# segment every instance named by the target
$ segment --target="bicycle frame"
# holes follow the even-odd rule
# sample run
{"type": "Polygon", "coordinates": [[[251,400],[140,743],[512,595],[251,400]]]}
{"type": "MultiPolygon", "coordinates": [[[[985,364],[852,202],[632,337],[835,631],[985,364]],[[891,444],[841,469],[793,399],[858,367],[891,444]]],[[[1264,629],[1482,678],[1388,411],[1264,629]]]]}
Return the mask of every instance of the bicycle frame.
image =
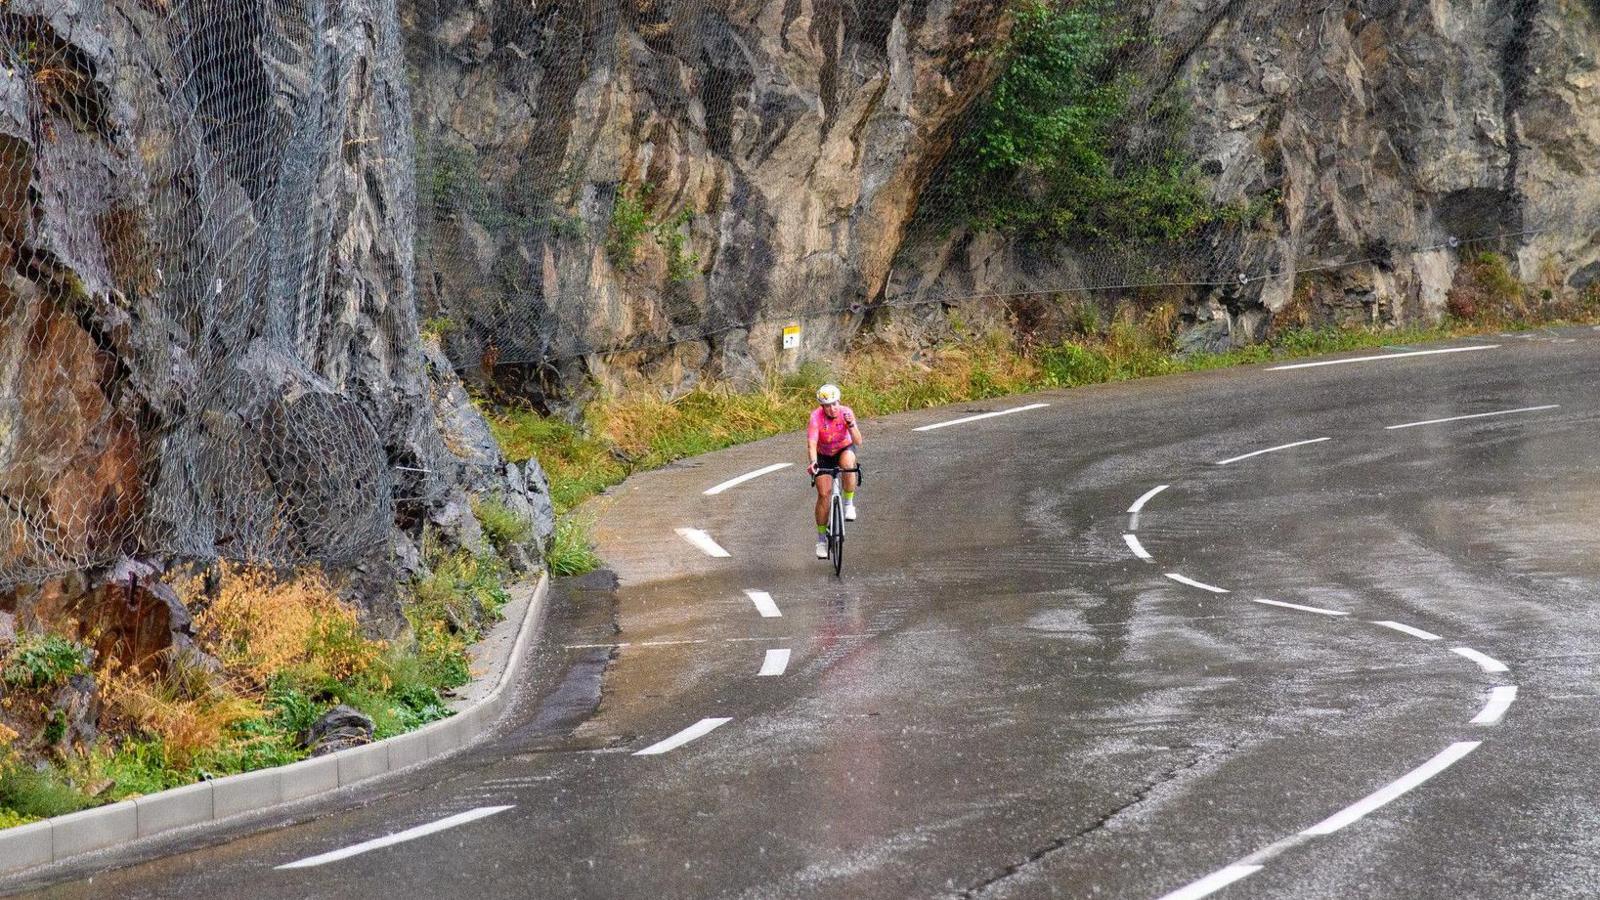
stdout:
{"type": "Polygon", "coordinates": [[[830,559],[833,563],[836,577],[840,576],[842,569],[843,548],[845,532],[841,483],[843,474],[852,473],[857,475],[858,485],[864,481],[859,464],[852,468],[832,467],[819,469],[810,476],[813,486],[818,478],[826,474],[832,478],[829,522],[827,538],[830,559]]]}

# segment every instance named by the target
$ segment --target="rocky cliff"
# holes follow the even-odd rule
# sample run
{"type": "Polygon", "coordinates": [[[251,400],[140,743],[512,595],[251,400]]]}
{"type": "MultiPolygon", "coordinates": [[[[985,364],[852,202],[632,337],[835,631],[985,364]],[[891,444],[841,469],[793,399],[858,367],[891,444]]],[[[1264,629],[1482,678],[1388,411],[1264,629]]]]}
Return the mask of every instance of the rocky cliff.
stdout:
{"type": "Polygon", "coordinates": [[[426,305],[452,321],[451,353],[463,366],[521,364],[530,388],[581,381],[586,363],[573,357],[593,347],[646,347],[687,337],[698,339],[659,352],[588,358],[597,375],[622,378],[643,361],[657,377],[680,378],[710,364],[737,371],[775,343],[779,318],[805,318],[817,347],[835,344],[858,324],[857,311],[880,297],[916,199],[954,137],[953,126],[988,84],[1005,26],[1004,5],[987,0],[705,0],[564,0],[538,4],[444,0],[407,18],[423,153],[426,305]]]}
{"type": "Polygon", "coordinates": [[[506,465],[447,363],[419,338],[413,283],[415,234],[411,115],[393,0],[11,0],[0,18],[0,393],[0,616],[83,621],[109,609],[133,622],[180,625],[184,613],[156,576],[169,562],[232,557],[285,566],[315,563],[346,579],[348,592],[393,624],[397,580],[417,568],[420,531],[428,522],[463,544],[479,539],[466,496],[492,492],[550,528],[540,472],[506,465]]]}
{"type": "MultiPolygon", "coordinates": [[[[1600,9],[1581,0],[1484,0],[1464,3],[1358,2],[1338,5],[1160,2],[1145,14],[1153,40],[1145,53],[1127,63],[1151,97],[1174,91],[1190,114],[1187,141],[1215,200],[1225,203],[1270,198],[1273,212],[1247,233],[1189,248],[1203,278],[1223,283],[1243,275],[1247,283],[1197,289],[1186,300],[1195,343],[1227,345],[1259,338],[1272,316],[1301,296],[1319,321],[1411,322],[1441,314],[1466,254],[1487,249],[1509,255],[1516,275],[1555,294],[1592,290],[1600,271],[1600,9]]],[[[907,249],[916,264],[892,291],[963,294],[1031,290],[1086,283],[1073,265],[1092,255],[1079,248],[1028,248],[987,234],[962,234],[948,244],[907,249]]]]}
{"type": "Polygon", "coordinates": [[[1498,0],[1251,4],[1232,0],[1167,0],[1119,7],[1146,39],[1118,57],[1115,76],[1135,86],[1133,109],[1182,108],[1182,143],[1213,203],[1262,210],[1250,222],[1206,230],[1179,247],[1056,245],[967,228],[907,235],[928,186],[1001,66],[1012,4],[958,0],[769,0],[564,0],[539,5],[443,0],[405,22],[419,90],[419,134],[424,142],[424,303],[454,330],[446,337],[457,364],[520,373],[528,393],[572,388],[585,378],[683,380],[708,367],[733,374],[776,356],[775,326],[805,321],[807,349],[831,350],[861,326],[860,310],[1021,293],[1091,295],[1109,303],[1157,269],[1179,282],[1190,344],[1223,345],[1259,338],[1277,312],[1293,304],[1316,320],[1390,322],[1438,316],[1467,254],[1489,248],[1508,255],[1518,276],[1556,293],[1587,290],[1600,274],[1600,69],[1600,9],[1586,0],[1498,0]],[[574,358],[595,348],[643,351],[574,358]]]}

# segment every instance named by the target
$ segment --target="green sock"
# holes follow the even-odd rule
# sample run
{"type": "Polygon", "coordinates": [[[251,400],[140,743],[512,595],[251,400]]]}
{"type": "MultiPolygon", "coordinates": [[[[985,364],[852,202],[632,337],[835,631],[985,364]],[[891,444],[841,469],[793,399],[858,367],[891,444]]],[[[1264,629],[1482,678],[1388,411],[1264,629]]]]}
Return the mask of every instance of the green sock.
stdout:
{"type": "Polygon", "coordinates": [[[846,503],[852,503],[855,495],[855,491],[850,491],[846,492],[843,492],[843,497],[846,503]]]}
{"type": "Polygon", "coordinates": [[[828,531],[828,526],[824,525],[818,525],[817,530],[819,535],[826,535],[828,531]]]}

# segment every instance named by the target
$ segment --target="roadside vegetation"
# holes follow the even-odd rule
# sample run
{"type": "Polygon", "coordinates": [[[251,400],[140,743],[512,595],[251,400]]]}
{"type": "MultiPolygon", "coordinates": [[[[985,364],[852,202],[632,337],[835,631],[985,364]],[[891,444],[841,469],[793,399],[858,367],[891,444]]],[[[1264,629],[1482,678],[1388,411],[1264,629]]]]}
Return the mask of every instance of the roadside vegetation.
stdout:
{"type": "Polygon", "coordinates": [[[1310,326],[1306,296],[1284,313],[1266,341],[1217,353],[1179,353],[1176,308],[1162,303],[1141,311],[1130,304],[1109,310],[1088,302],[1069,307],[1067,337],[1044,346],[1022,340],[1006,325],[970,327],[951,314],[951,338],[939,346],[915,352],[870,343],[853,349],[842,363],[809,362],[791,374],[771,373],[753,390],[710,381],[673,397],[645,392],[597,400],[576,423],[524,409],[489,406],[485,411],[506,455],[516,462],[536,457],[547,472],[560,521],[551,566],[555,574],[577,574],[599,565],[583,522],[571,510],[634,472],[656,468],[676,460],[802,428],[817,385],[831,380],[845,386],[847,403],[863,418],[1040,390],[1073,387],[1370,348],[1412,344],[1498,331],[1567,323],[1600,323],[1600,290],[1568,302],[1515,282],[1501,257],[1481,253],[1470,260],[1449,299],[1450,314],[1440,324],[1393,328],[1310,326]]]}
{"type": "Polygon", "coordinates": [[[1212,223],[1247,223],[1268,214],[1279,198],[1270,193],[1236,205],[1213,203],[1186,142],[1187,114],[1173,90],[1152,99],[1121,62],[1147,42],[1135,17],[1111,0],[1012,0],[1013,24],[1006,43],[993,51],[1003,60],[998,78],[969,115],[950,165],[941,171],[924,204],[924,226],[995,230],[1027,239],[1075,244],[1147,245],[1190,238],[1212,223]]]}
{"type": "MultiPolygon", "coordinates": [[[[432,575],[412,585],[404,611],[408,632],[393,640],[377,639],[364,628],[355,608],[341,601],[334,586],[315,568],[291,573],[229,563],[180,578],[172,585],[194,616],[195,647],[132,663],[96,658],[94,636],[21,634],[8,648],[0,644],[0,829],[215,777],[293,762],[309,756],[308,731],[325,712],[343,704],[371,718],[376,741],[449,716],[445,694],[471,679],[467,649],[500,617],[509,597],[502,583],[507,570],[496,553],[446,552],[424,541],[432,575]]],[[[477,505],[491,544],[525,540],[531,527],[491,499],[477,505]]]]}

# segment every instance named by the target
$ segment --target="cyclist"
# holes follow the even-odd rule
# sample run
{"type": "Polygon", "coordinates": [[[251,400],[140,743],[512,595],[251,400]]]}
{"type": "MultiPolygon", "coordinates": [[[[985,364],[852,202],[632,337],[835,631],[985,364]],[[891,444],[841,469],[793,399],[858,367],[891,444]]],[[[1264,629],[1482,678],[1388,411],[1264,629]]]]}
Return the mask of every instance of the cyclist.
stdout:
{"type": "MultiPolygon", "coordinates": [[[[816,398],[819,405],[811,414],[807,433],[808,449],[811,461],[808,471],[814,477],[822,468],[855,468],[857,463],[855,450],[862,445],[862,435],[852,410],[840,403],[841,391],[836,385],[826,384],[817,390],[816,398]]],[[[832,475],[823,474],[816,478],[817,499],[815,509],[815,518],[818,534],[816,554],[819,559],[828,559],[827,533],[829,509],[832,487],[832,475]]],[[[843,491],[845,520],[850,521],[857,519],[854,498],[858,475],[848,472],[844,477],[843,491]]]]}

